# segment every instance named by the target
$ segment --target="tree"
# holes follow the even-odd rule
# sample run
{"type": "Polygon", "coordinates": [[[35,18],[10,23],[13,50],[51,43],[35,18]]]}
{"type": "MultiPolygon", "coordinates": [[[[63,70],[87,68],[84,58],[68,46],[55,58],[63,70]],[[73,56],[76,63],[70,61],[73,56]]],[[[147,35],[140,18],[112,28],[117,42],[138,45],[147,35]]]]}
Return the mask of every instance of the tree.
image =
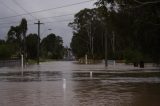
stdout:
{"type": "Polygon", "coordinates": [[[70,45],[72,49],[72,51],[77,58],[83,57],[87,52],[88,54],[88,44],[89,46],[88,42],[86,42],[84,38],[80,38],[82,37],[77,34],[74,34],[73,38],[72,36],[72,41],[70,45]]]}
{"type": "Polygon", "coordinates": [[[20,33],[19,26],[14,26],[16,27],[12,26],[11,27],[8,33],[7,42],[8,44],[13,45],[14,50],[14,54],[19,55],[20,55],[20,54],[22,50],[22,39],[20,35],[20,33]]]}
{"type": "Polygon", "coordinates": [[[7,43],[5,41],[5,40],[0,39],[0,45],[7,43]]]}
{"type": "Polygon", "coordinates": [[[12,46],[6,43],[5,40],[0,40],[0,59],[2,59],[2,60],[11,58],[12,54],[13,54],[13,50],[12,46]]]}
{"type": "Polygon", "coordinates": [[[2,60],[7,59],[11,58],[13,52],[11,51],[13,51],[11,46],[6,44],[2,44],[1,46],[0,44],[0,59],[4,59],[2,60]]]}
{"type": "Polygon", "coordinates": [[[29,34],[26,38],[26,47],[27,55],[27,59],[36,59],[37,57],[37,47],[38,39],[38,35],[36,34],[29,34]]]}
{"type": "Polygon", "coordinates": [[[26,59],[26,54],[27,56],[26,52],[27,54],[26,47],[26,40],[27,26],[27,21],[24,17],[21,21],[20,25],[19,25],[21,32],[22,39],[23,41],[22,40],[23,47],[23,51],[24,59],[26,59]]]}
{"type": "Polygon", "coordinates": [[[15,26],[11,26],[9,32],[8,30],[7,43],[14,45],[15,52],[17,55],[24,54],[25,50],[25,41],[27,29],[27,20],[24,18],[23,18],[20,24],[21,25],[15,26]]]}
{"type": "Polygon", "coordinates": [[[64,50],[63,52],[64,48],[63,45],[63,41],[61,37],[60,36],[56,36],[56,35],[52,33],[50,34],[46,37],[43,39],[42,38],[41,47],[41,55],[46,58],[55,59],[62,59],[63,57],[64,50]]]}
{"type": "Polygon", "coordinates": [[[107,26],[109,33],[110,33],[114,32],[116,35],[116,39],[117,43],[116,48],[117,51],[122,51],[117,54],[123,53],[122,54],[125,58],[126,51],[129,50],[128,52],[132,51],[132,52],[136,54],[137,52],[141,54],[144,58],[142,59],[151,59],[156,62],[160,61],[160,55],[159,57],[160,49],[160,41],[159,43],[160,38],[159,34],[160,34],[160,7],[159,8],[160,2],[156,0],[141,1],[143,0],[100,0],[96,3],[99,8],[101,8],[101,12],[105,18],[105,22],[107,26]]]}
{"type": "Polygon", "coordinates": [[[69,25],[74,30],[73,35],[74,35],[72,39],[71,46],[73,52],[76,57],[79,58],[84,57],[85,54],[88,54],[89,58],[103,58],[104,56],[104,43],[103,39],[104,35],[104,29],[101,19],[104,18],[99,16],[99,11],[96,9],[85,9],[83,10],[82,10],[75,15],[75,19],[74,20],[71,24],[70,22],[69,25]]]}

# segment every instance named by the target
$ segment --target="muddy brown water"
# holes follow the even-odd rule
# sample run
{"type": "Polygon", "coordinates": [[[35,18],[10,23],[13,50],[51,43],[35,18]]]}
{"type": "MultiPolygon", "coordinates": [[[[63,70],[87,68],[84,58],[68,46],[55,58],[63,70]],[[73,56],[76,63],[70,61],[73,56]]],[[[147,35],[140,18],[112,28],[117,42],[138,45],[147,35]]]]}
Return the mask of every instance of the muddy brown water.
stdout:
{"type": "Polygon", "coordinates": [[[20,67],[6,67],[0,68],[0,106],[160,106],[160,70],[116,70],[109,70],[103,66],[105,64],[89,65],[79,65],[72,62],[64,62],[61,61],[57,62],[48,62],[42,63],[38,66],[34,65],[27,66],[24,70],[23,76],[20,67]]]}

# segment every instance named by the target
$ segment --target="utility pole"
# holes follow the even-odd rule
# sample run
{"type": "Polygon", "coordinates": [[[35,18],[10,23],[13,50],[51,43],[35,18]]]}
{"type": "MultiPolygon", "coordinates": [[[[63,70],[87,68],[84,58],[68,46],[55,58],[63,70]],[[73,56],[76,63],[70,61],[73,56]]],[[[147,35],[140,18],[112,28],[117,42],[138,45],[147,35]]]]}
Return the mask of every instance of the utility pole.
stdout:
{"type": "Polygon", "coordinates": [[[39,64],[39,60],[40,48],[40,25],[45,23],[41,23],[39,19],[37,23],[33,23],[38,25],[38,38],[37,51],[37,64],[39,64]]]}
{"type": "Polygon", "coordinates": [[[105,65],[107,68],[108,64],[107,51],[107,32],[106,30],[104,35],[105,37],[105,65]]]}
{"type": "Polygon", "coordinates": [[[112,31],[113,35],[113,60],[114,64],[113,62],[114,65],[114,67],[116,62],[115,57],[115,33],[113,32],[112,31]]]}
{"type": "Polygon", "coordinates": [[[26,33],[23,37],[23,59],[24,57],[23,61],[24,67],[26,64],[27,60],[27,56],[26,43],[26,33]]]}
{"type": "Polygon", "coordinates": [[[113,53],[115,59],[115,33],[113,31],[113,53]]]}

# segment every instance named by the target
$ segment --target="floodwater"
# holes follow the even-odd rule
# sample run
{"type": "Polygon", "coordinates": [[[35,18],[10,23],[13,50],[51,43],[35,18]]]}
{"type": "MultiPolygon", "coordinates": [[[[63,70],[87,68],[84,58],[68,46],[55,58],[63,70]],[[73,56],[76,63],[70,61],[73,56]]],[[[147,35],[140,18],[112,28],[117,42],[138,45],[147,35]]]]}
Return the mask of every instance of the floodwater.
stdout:
{"type": "Polygon", "coordinates": [[[160,106],[160,70],[156,69],[156,70],[149,69],[139,70],[134,69],[130,70],[129,69],[125,70],[118,70],[113,66],[109,66],[109,68],[105,68],[104,64],[90,65],[79,65],[72,62],[65,62],[60,61],[56,62],[46,62],[39,65],[33,65],[27,66],[24,70],[23,74],[20,67],[6,67],[0,68],[0,106],[160,106]]]}

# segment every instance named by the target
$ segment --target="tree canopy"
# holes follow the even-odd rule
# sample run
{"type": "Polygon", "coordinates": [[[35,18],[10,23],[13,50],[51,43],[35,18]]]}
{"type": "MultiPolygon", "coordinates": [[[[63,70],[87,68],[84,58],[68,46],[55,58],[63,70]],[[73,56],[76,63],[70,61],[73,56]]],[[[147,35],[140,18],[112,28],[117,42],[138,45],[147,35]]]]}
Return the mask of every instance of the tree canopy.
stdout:
{"type": "Polygon", "coordinates": [[[37,34],[29,34],[26,38],[26,48],[27,54],[27,58],[32,59],[36,59],[37,57],[37,48],[38,40],[39,38],[37,34]]]}
{"type": "Polygon", "coordinates": [[[78,58],[82,57],[86,54],[88,54],[90,58],[96,57],[97,58],[102,58],[104,50],[102,49],[104,45],[103,42],[104,29],[102,24],[101,23],[101,16],[100,18],[98,14],[99,14],[97,9],[86,9],[82,10],[75,15],[75,18],[73,22],[68,24],[72,29],[73,27],[74,33],[73,31],[73,36],[71,44],[71,47],[73,52],[76,56],[78,58]],[[100,45],[97,45],[98,44],[100,45]]]}
{"type": "Polygon", "coordinates": [[[63,45],[63,41],[61,37],[60,36],[56,36],[56,35],[52,33],[50,34],[46,37],[43,39],[42,38],[41,45],[41,53],[42,57],[53,59],[62,59],[63,57],[63,52],[64,48],[63,45]]]}
{"type": "MultiPolygon", "coordinates": [[[[150,58],[150,59],[158,62],[160,59],[159,52],[160,54],[160,41],[159,43],[160,38],[159,33],[160,35],[160,1],[154,0],[146,0],[148,1],[140,0],[98,0],[97,5],[101,10],[102,15],[106,18],[105,22],[107,25],[108,32],[114,32],[116,35],[116,44],[117,42],[116,50],[118,51],[122,51],[123,55],[127,55],[128,50],[136,53],[138,52],[143,55],[143,59],[147,59],[150,58]]],[[[135,59],[135,56],[131,57],[135,59]]]]}
{"type": "MultiPolygon", "coordinates": [[[[15,58],[15,57],[17,58],[21,56],[23,53],[24,58],[24,62],[29,59],[37,59],[38,53],[37,54],[38,48],[38,40],[40,40],[40,39],[37,34],[33,34],[31,33],[27,35],[26,36],[28,28],[27,24],[27,20],[24,18],[23,17],[19,25],[15,26],[11,26],[7,34],[7,38],[5,42],[5,40],[0,40],[0,59],[4,59],[15,58]]],[[[63,59],[64,53],[63,40],[60,36],[56,36],[56,35],[52,33],[48,35],[46,36],[48,37],[43,38],[41,42],[40,43],[40,56],[45,59],[63,59]]]]}
{"type": "Polygon", "coordinates": [[[146,1],[142,0],[99,0],[95,3],[98,7],[94,9],[86,9],[82,10],[76,14],[73,22],[68,25],[73,28],[73,36],[72,40],[71,45],[72,50],[76,57],[82,57],[86,54],[90,54],[90,55],[94,54],[94,57],[98,58],[100,57],[104,57],[104,36],[107,36],[108,40],[107,39],[108,49],[108,56],[110,60],[114,58],[119,59],[124,59],[131,62],[138,61],[144,60],[142,61],[148,61],[160,62],[160,36],[159,37],[160,31],[160,2],[155,0],[150,0],[146,1]]]}
{"type": "Polygon", "coordinates": [[[26,42],[25,41],[27,29],[27,21],[24,17],[21,21],[21,23],[17,26],[11,26],[8,32],[7,41],[7,43],[9,43],[13,45],[14,45],[15,52],[18,56],[19,55],[25,52],[25,48],[26,42]]]}

